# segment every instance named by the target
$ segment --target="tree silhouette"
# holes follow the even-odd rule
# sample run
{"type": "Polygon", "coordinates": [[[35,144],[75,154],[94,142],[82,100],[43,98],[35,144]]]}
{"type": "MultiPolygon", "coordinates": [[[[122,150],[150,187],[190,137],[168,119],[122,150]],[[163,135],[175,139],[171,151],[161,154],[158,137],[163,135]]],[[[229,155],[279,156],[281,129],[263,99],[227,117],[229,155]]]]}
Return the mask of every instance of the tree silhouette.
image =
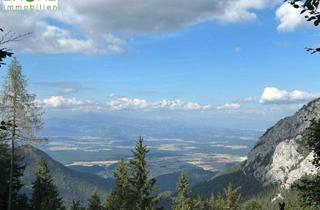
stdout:
{"type": "Polygon", "coordinates": [[[133,209],[146,210],[153,209],[154,204],[156,203],[156,199],[153,193],[155,189],[156,179],[151,177],[150,178],[150,173],[147,164],[146,157],[149,152],[149,150],[145,144],[143,138],[140,137],[136,144],[135,148],[132,152],[133,156],[129,163],[130,174],[129,181],[132,187],[131,192],[131,199],[133,202],[133,209]]]}
{"type": "Polygon", "coordinates": [[[95,189],[92,194],[88,201],[88,205],[87,210],[103,210],[103,209],[99,195],[97,190],[95,189]]]}
{"type": "Polygon", "coordinates": [[[32,33],[18,34],[14,33],[16,32],[10,31],[5,32],[3,28],[0,28],[0,67],[5,64],[3,60],[9,57],[12,57],[14,53],[9,49],[3,46],[11,42],[15,42],[20,41],[26,36],[30,35],[32,33]]]}
{"type": "Polygon", "coordinates": [[[116,182],[116,186],[114,190],[112,191],[110,195],[108,195],[106,199],[105,208],[109,210],[125,210],[130,209],[130,186],[128,174],[127,166],[123,158],[122,157],[118,163],[118,166],[116,170],[113,174],[116,182]]]}
{"type": "MultiPolygon", "coordinates": [[[[287,2],[291,4],[294,8],[302,10],[300,12],[300,13],[302,16],[303,14],[306,19],[306,21],[311,22],[313,22],[314,26],[319,26],[320,22],[320,13],[318,10],[320,0],[307,0],[303,1],[299,0],[285,0],[285,2],[287,2]]],[[[308,47],[307,46],[306,51],[312,53],[310,54],[320,53],[320,47],[312,48],[308,47]]]]}
{"type": "Polygon", "coordinates": [[[59,194],[56,186],[55,186],[46,162],[44,161],[46,160],[41,160],[39,168],[37,174],[36,179],[33,183],[33,187],[32,185],[33,192],[31,200],[31,209],[34,210],[63,210],[64,208],[62,204],[62,198],[59,197],[59,194]]]}
{"type": "Polygon", "coordinates": [[[173,210],[190,210],[192,209],[191,204],[191,200],[189,196],[189,183],[187,175],[185,173],[181,173],[177,186],[177,196],[174,201],[173,206],[173,210]]]}
{"type": "Polygon", "coordinates": [[[42,112],[35,100],[35,95],[29,94],[26,88],[27,84],[26,80],[22,74],[22,68],[18,61],[15,58],[9,66],[8,73],[4,85],[1,96],[0,116],[4,119],[9,120],[5,123],[1,122],[1,126],[6,129],[3,129],[10,138],[11,142],[11,152],[10,177],[9,187],[8,206],[8,210],[12,209],[11,207],[13,183],[13,177],[15,161],[14,159],[15,155],[15,148],[17,141],[36,140],[35,133],[41,129],[42,125],[42,119],[41,121],[42,112]]]}

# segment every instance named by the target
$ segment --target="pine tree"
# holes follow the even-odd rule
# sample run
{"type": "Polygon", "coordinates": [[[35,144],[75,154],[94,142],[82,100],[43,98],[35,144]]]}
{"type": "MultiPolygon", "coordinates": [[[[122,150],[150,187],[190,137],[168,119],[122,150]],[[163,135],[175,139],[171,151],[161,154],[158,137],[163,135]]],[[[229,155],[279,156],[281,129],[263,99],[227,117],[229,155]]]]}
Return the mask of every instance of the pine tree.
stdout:
{"type": "Polygon", "coordinates": [[[11,142],[10,165],[9,178],[8,210],[12,210],[13,187],[14,183],[13,183],[15,159],[15,147],[18,140],[35,140],[34,134],[41,128],[41,113],[35,101],[35,96],[28,93],[26,89],[27,83],[25,79],[22,74],[22,67],[15,58],[9,66],[8,73],[4,85],[1,97],[1,118],[7,122],[2,121],[2,130],[5,130],[10,137],[11,142]]]}
{"type": "MultiPolygon", "coordinates": [[[[318,174],[317,174],[313,176],[305,176],[303,177],[293,185],[293,188],[297,189],[299,191],[299,195],[302,199],[305,205],[313,205],[320,206],[320,201],[319,197],[320,191],[320,175],[318,174]]],[[[320,119],[318,120],[313,119],[310,124],[310,125],[305,131],[303,134],[303,141],[309,151],[307,152],[313,151],[314,153],[313,165],[318,169],[320,169],[320,119]]]]}
{"type": "Polygon", "coordinates": [[[105,208],[109,210],[125,210],[130,209],[130,193],[129,195],[130,190],[128,174],[127,167],[125,162],[123,158],[122,157],[118,163],[118,165],[117,169],[114,173],[114,177],[116,181],[116,186],[112,193],[106,197],[105,208]]]}
{"type": "Polygon", "coordinates": [[[146,157],[149,152],[148,148],[144,144],[144,140],[140,137],[133,151],[133,156],[129,163],[130,175],[131,175],[129,179],[131,187],[131,200],[133,208],[137,210],[148,210],[152,209],[155,204],[155,198],[152,194],[154,191],[156,182],[155,178],[149,178],[149,171],[147,166],[146,157]]]}
{"type": "MultiPolygon", "coordinates": [[[[94,190],[91,196],[88,201],[88,205],[87,210],[103,210],[103,209],[100,198],[98,194],[98,191],[96,190],[94,190]]],[[[121,202],[120,200],[119,202],[121,202]]]]}
{"type": "Polygon", "coordinates": [[[77,201],[73,200],[72,203],[71,207],[70,205],[70,210],[85,210],[85,208],[81,206],[80,201],[77,201]]]}
{"type": "Polygon", "coordinates": [[[174,201],[173,206],[173,210],[191,210],[191,200],[189,196],[189,184],[187,176],[184,172],[180,176],[177,186],[177,196],[174,201]]]}
{"type": "MultiPolygon", "coordinates": [[[[5,135],[0,134],[0,172],[1,170],[0,177],[0,209],[7,209],[8,207],[9,182],[10,178],[9,176],[10,166],[10,150],[7,145],[5,139],[6,141],[5,135]]],[[[19,179],[23,176],[24,168],[25,168],[21,163],[22,158],[15,153],[14,162],[13,172],[12,199],[12,208],[16,210],[24,210],[28,208],[28,203],[27,205],[28,200],[26,196],[20,192],[23,185],[19,179]]]]}
{"type": "Polygon", "coordinates": [[[225,201],[222,196],[215,196],[213,195],[208,199],[207,204],[208,210],[225,210],[225,201]]]}
{"type": "Polygon", "coordinates": [[[224,189],[225,199],[225,203],[226,209],[233,210],[240,210],[241,206],[241,197],[239,193],[238,192],[238,187],[237,189],[233,189],[232,185],[230,184],[224,189]]]}
{"type": "Polygon", "coordinates": [[[31,204],[32,210],[60,210],[64,209],[63,205],[62,204],[62,200],[59,196],[59,194],[56,187],[53,183],[53,181],[48,168],[47,163],[43,160],[41,160],[38,172],[36,176],[36,180],[33,183],[33,187],[32,185],[33,192],[31,200],[31,204]]]}
{"type": "Polygon", "coordinates": [[[244,209],[249,210],[263,210],[263,206],[261,202],[259,200],[255,199],[251,199],[247,201],[244,205],[244,209]]]}

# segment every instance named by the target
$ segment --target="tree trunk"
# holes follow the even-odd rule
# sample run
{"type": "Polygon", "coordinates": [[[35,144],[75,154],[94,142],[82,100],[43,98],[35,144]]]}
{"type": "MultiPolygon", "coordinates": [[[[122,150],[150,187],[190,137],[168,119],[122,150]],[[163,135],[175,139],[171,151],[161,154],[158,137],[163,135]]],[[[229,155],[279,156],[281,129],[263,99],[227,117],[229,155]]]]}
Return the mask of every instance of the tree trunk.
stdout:
{"type": "Polygon", "coordinates": [[[14,162],[15,148],[16,128],[16,104],[17,100],[16,98],[16,94],[14,95],[13,104],[13,119],[12,128],[11,145],[11,155],[10,172],[10,178],[9,189],[8,202],[8,206],[7,210],[12,210],[12,200],[13,182],[14,162]]]}
{"type": "Polygon", "coordinates": [[[8,204],[8,208],[6,209],[11,210],[12,206],[12,197],[13,183],[13,179],[14,163],[14,150],[15,132],[15,128],[13,128],[11,144],[11,154],[10,171],[10,178],[9,187],[8,204]]]}

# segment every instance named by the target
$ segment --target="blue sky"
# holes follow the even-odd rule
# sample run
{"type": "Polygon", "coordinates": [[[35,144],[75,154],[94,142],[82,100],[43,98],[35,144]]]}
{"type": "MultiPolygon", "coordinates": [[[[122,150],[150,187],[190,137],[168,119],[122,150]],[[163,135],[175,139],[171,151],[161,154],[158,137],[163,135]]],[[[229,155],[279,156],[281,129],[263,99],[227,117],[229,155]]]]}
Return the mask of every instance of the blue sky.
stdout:
{"type": "MultiPolygon", "coordinates": [[[[153,12],[141,10],[131,11],[129,5],[120,6],[112,0],[106,2],[95,0],[91,4],[93,12],[84,12],[83,17],[68,19],[69,15],[77,14],[85,4],[81,1],[73,6],[68,0],[61,5],[57,14],[7,12],[0,15],[1,22],[14,18],[21,18],[25,23],[18,24],[6,23],[4,28],[19,31],[33,31],[32,35],[21,42],[13,45],[18,59],[23,66],[24,72],[29,81],[30,90],[38,95],[38,99],[43,103],[48,112],[64,112],[70,110],[76,112],[115,112],[128,111],[158,116],[165,111],[167,116],[174,116],[182,112],[186,115],[201,118],[206,117],[213,121],[217,119],[230,119],[236,125],[237,120],[242,123],[251,120],[272,122],[297,110],[302,104],[319,96],[320,86],[319,55],[310,55],[303,48],[319,44],[320,34],[316,28],[309,26],[290,8],[274,1],[261,0],[257,1],[246,0],[230,1],[229,10],[223,11],[212,4],[216,0],[202,0],[189,6],[182,6],[183,12],[169,10],[168,5],[159,3],[153,12]],[[100,4],[118,9],[119,14],[101,15],[110,10],[97,9],[100,4]],[[200,10],[206,4],[212,7],[212,11],[200,10]],[[122,7],[129,7],[127,14],[122,12],[122,7]],[[116,20],[109,23],[107,18],[116,20]],[[191,19],[186,18],[185,10],[191,19]]],[[[145,10],[151,9],[145,5],[145,10]]]]}

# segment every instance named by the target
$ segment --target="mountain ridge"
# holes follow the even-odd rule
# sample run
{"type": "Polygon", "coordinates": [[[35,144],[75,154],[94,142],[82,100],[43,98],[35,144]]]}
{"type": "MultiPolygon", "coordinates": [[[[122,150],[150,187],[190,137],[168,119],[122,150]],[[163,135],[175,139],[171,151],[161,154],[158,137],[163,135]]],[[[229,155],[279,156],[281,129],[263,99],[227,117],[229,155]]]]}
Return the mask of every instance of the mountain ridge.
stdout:
{"type": "Polygon", "coordinates": [[[104,195],[111,190],[114,185],[114,181],[111,179],[105,179],[95,175],[76,171],[69,168],[65,166],[59,162],[53,159],[48,155],[44,152],[30,145],[23,145],[18,148],[18,154],[25,159],[21,162],[26,166],[24,174],[22,181],[25,185],[24,190],[29,196],[32,191],[32,183],[35,179],[35,175],[37,171],[40,160],[43,159],[47,162],[54,183],[57,187],[61,197],[62,197],[66,203],[71,203],[73,199],[79,200],[83,203],[86,203],[92,192],[95,188],[99,191],[100,195],[104,195]]]}
{"type": "Polygon", "coordinates": [[[301,107],[294,115],[279,120],[275,125],[271,127],[261,136],[256,144],[248,154],[248,158],[238,167],[233,170],[220,174],[205,182],[199,184],[193,188],[193,192],[199,194],[209,195],[213,193],[218,193],[230,183],[237,187],[241,187],[241,193],[248,196],[264,191],[267,188],[279,187],[284,188],[288,188],[296,181],[306,174],[314,174],[318,171],[312,164],[313,156],[313,152],[308,150],[303,143],[302,134],[310,125],[312,119],[320,120],[320,97],[301,107]],[[255,187],[255,190],[250,189],[255,187]],[[220,186],[218,189],[216,186],[220,186]]]}

